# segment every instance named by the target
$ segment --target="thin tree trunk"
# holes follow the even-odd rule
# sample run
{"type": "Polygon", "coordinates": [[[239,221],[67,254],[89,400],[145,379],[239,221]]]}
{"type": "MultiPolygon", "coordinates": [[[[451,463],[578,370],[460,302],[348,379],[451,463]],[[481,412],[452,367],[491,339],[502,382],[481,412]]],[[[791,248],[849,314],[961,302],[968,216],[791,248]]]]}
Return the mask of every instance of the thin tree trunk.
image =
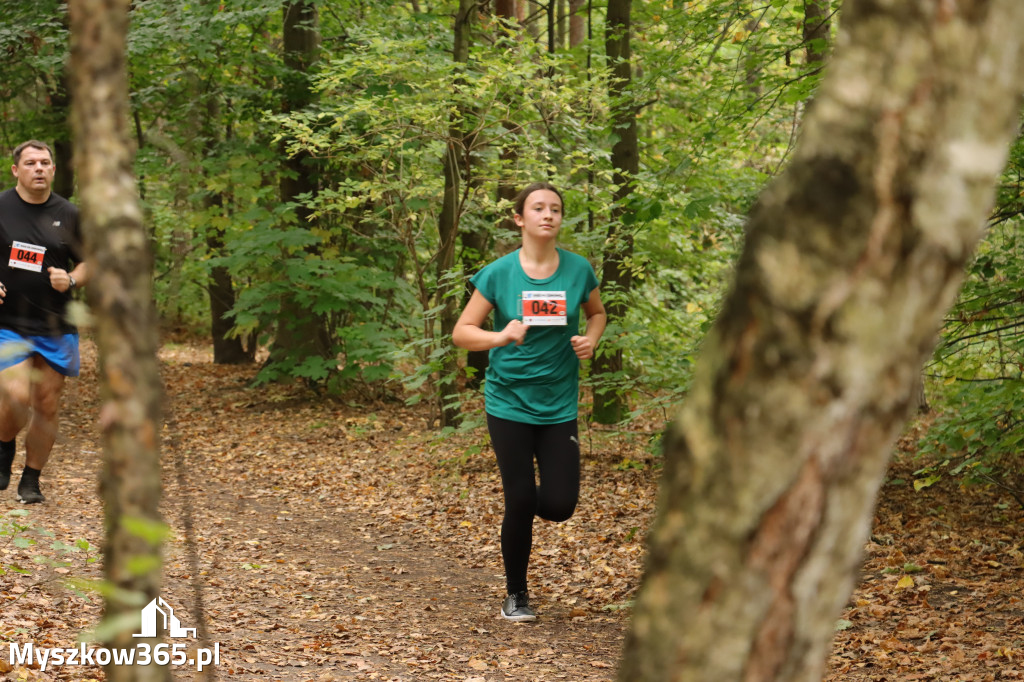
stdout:
{"type": "MultiPolygon", "coordinates": [[[[609,320],[620,323],[627,311],[626,299],[632,288],[632,273],[628,263],[633,251],[633,236],[624,224],[634,180],[639,168],[638,140],[635,103],[630,94],[632,79],[630,37],[631,0],[610,0],[608,4],[606,34],[606,54],[612,69],[612,78],[609,85],[612,108],[612,130],[617,139],[613,145],[611,159],[614,170],[614,204],[611,212],[602,270],[602,292],[606,295],[609,320]]],[[[596,389],[594,396],[594,421],[607,424],[623,420],[627,410],[626,400],[620,391],[596,389]]],[[[615,382],[614,377],[622,371],[623,363],[622,351],[614,348],[598,354],[593,365],[595,374],[615,382]]]]}
{"type": "MultiPolygon", "coordinates": [[[[440,313],[440,343],[448,343],[457,320],[460,300],[444,277],[455,264],[455,247],[458,234],[463,190],[470,180],[469,157],[466,152],[468,142],[464,128],[464,114],[462,105],[457,105],[450,124],[449,140],[443,161],[444,183],[444,195],[439,220],[439,256],[437,260],[437,305],[443,306],[440,313]]],[[[457,358],[453,348],[442,357],[438,387],[438,395],[441,426],[457,426],[462,419],[458,403],[458,387],[455,380],[458,372],[457,358]]],[[[458,12],[455,19],[453,62],[464,65],[468,62],[471,19],[477,3],[473,0],[460,0],[458,12]]]]}
{"type": "MultiPolygon", "coordinates": [[[[161,386],[156,355],[156,317],[151,292],[152,268],[133,172],[133,151],[130,144],[126,56],[129,0],[70,0],[71,68],[73,75],[73,126],[80,191],[80,205],[90,277],[87,288],[96,318],[96,338],[99,351],[102,406],[99,419],[104,449],[104,463],[101,486],[105,507],[106,542],[104,549],[104,575],[113,589],[106,598],[105,618],[109,621],[140,614],[140,602],[128,600],[125,595],[142,596],[142,604],[159,596],[161,573],[159,504],[161,495],[159,455],[161,386]],[[156,529],[153,534],[139,532],[139,528],[156,529]]],[[[162,680],[170,679],[166,666],[106,666],[106,679],[112,682],[162,680]]],[[[107,643],[112,648],[133,648],[145,640],[131,637],[135,629],[123,626],[107,643]]]]}
{"type": "Polygon", "coordinates": [[[645,575],[636,603],[619,678],[624,681],[808,682],[820,680],[837,618],[852,589],[870,527],[875,498],[896,439],[917,402],[914,388],[946,311],[954,300],[994,199],[994,188],[1016,130],[1024,81],[1024,4],[1017,0],[966,0],[962,2],[845,0],[843,32],[789,168],[763,194],[751,214],[735,284],[706,340],[684,407],[666,437],[665,467],[645,575]]]}

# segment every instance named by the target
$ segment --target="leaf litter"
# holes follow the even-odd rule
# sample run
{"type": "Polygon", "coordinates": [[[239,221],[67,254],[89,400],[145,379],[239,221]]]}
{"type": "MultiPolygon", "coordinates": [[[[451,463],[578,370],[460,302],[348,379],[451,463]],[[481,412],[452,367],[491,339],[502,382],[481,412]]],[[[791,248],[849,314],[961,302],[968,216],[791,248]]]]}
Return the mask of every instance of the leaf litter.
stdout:
{"type": "MultiPolygon", "coordinates": [[[[300,386],[249,388],[253,367],[217,366],[203,345],[168,342],[159,352],[167,396],[163,457],[163,515],[173,532],[166,545],[163,596],[186,627],[198,627],[198,646],[220,645],[221,664],[200,674],[190,667],[174,668],[174,679],[376,680],[486,682],[509,680],[613,680],[643,562],[645,531],[653,514],[659,465],[649,443],[656,424],[638,423],[634,432],[584,429],[581,502],[573,519],[560,525],[537,521],[530,573],[531,595],[542,617],[536,624],[507,624],[498,615],[503,583],[498,533],[501,516],[501,484],[482,428],[440,438],[425,408],[383,403],[357,404],[317,399],[300,386]]],[[[1019,531],[1024,514],[1004,506],[995,491],[940,482],[919,494],[908,484],[883,488],[856,591],[839,619],[826,680],[984,680],[1024,679],[1024,568],[1019,531]]],[[[101,576],[102,508],[96,491],[101,456],[95,423],[99,408],[93,345],[83,337],[83,377],[68,384],[61,433],[43,480],[48,503],[30,509],[17,504],[9,490],[0,495],[0,519],[14,518],[26,530],[0,538],[0,644],[33,642],[36,647],[74,647],[80,633],[95,628],[103,610],[100,597],[67,582],[101,576]]],[[[6,645],[0,648],[0,680],[104,680],[97,667],[10,665],[6,645]]],[[[909,482],[918,463],[901,455],[892,468],[909,482]]]]}

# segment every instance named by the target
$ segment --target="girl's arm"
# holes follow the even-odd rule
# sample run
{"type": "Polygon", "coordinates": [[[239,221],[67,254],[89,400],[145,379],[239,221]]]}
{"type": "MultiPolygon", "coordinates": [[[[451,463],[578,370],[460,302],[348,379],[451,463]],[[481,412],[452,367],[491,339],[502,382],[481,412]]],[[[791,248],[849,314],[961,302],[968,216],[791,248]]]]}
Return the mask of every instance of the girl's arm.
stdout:
{"type": "Polygon", "coordinates": [[[516,319],[510,321],[503,331],[488,331],[481,328],[482,324],[494,306],[477,290],[475,290],[457,322],[453,331],[452,338],[455,345],[472,351],[488,350],[513,343],[520,346],[524,341],[528,326],[516,319]]]}
{"type": "Polygon", "coordinates": [[[571,343],[578,358],[583,359],[592,358],[597,345],[605,329],[607,322],[607,315],[600,297],[599,288],[594,288],[591,292],[589,298],[582,306],[587,319],[585,335],[571,337],[571,343]]]}

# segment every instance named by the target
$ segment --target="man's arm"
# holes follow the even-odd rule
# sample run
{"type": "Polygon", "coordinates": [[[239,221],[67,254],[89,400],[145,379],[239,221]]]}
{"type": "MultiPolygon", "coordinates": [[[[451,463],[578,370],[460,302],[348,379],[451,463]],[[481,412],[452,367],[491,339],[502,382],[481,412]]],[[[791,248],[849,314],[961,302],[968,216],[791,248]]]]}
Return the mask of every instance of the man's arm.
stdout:
{"type": "Polygon", "coordinates": [[[75,283],[75,287],[80,287],[84,285],[88,279],[88,267],[86,262],[80,262],[69,272],[60,268],[50,267],[47,269],[50,279],[51,286],[56,290],[63,293],[72,288],[71,285],[72,279],[75,283]]]}

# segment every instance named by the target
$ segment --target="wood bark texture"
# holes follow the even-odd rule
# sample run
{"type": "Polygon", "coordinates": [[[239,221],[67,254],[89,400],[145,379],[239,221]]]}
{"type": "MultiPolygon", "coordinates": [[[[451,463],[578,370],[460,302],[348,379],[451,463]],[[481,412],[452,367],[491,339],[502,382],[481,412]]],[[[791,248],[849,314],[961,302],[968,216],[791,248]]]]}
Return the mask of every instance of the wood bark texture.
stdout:
{"type": "Polygon", "coordinates": [[[1024,4],[1018,0],[846,0],[835,52],[789,167],[763,194],[749,217],[746,244],[722,312],[705,341],[693,386],[666,438],[665,468],[658,511],[649,540],[649,556],[618,678],[625,681],[820,681],[836,621],[851,592],[891,449],[916,401],[915,389],[922,363],[931,351],[944,313],[952,303],[994,200],[994,188],[1016,130],[1022,86],[1024,4]]]}
{"type": "MultiPolygon", "coordinates": [[[[104,463],[101,486],[105,507],[106,542],[103,553],[106,579],[116,589],[107,597],[105,618],[109,620],[140,614],[141,606],[159,595],[161,580],[160,542],[137,531],[139,526],[160,528],[159,506],[161,494],[159,453],[161,388],[156,352],[156,316],[153,304],[151,259],[133,172],[134,151],[130,145],[128,96],[125,54],[130,0],[70,0],[73,133],[80,206],[90,278],[87,287],[96,322],[95,335],[99,353],[102,410],[99,418],[104,448],[104,463]]],[[[107,681],[169,679],[166,668],[155,666],[107,667],[107,681]]],[[[141,640],[131,638],[136,630],[127,625],[108,642],[113,647],[134,648],[141,640]]]]}
{"type": "MultiPolygon", "coordinates": [[[[605,36],[606,57],[613,73],[608,87],[612,110],[612,131],[615,138],[611,152],[611,160],[613,168],[614,197],[603,258],[601,281],[602,291],[605,295],[609,320],[616,322],[622,320],[626,312],[625,297],[632,288],[632,271],[628,264],[633,252],[633,235],[622,221],[629,211],[628,200],[633,191],[633,182],[639,170],[639,150],[636,103],[632,95],[631,30],[631,14],[632,0],[608,0],[605,36]]],[[[596,390],[593,402],[593,417],[598,423],[609,424],[619,422],[626,416],[627,408],[625,397],[616,392],[604,392],[596,390]]],[[[621,349],[597,354],[593,364],[594,375],[614,376],[623,369],[623,358],[621,349]]]]}

